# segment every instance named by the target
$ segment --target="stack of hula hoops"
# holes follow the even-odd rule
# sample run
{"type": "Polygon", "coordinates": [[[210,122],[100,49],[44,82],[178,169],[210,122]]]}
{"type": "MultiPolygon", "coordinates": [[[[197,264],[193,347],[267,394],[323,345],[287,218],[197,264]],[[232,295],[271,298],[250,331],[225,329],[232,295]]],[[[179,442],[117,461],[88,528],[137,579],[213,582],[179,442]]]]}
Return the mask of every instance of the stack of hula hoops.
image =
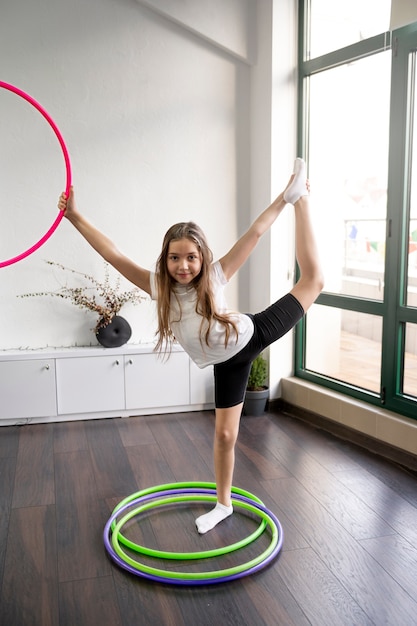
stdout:
{"type": "Polygon", "coordinates": [[[123,533],[123,528],[130,520],[158,507],[190,502],[216,502],[216,491],[214,482],[184,482],[165,484],[149,488],[135,493],[121,501],[114,509],[105,527],[103,535],[105,548],[111,559],[120,567],[132,574],[152,581],[177,585],[205,585],[226,582],[252,574],[267,566],[278,554],[283,544],[283,533],[281,525],[276,516],[266,508],[261,500],[249,492],[232,486],[232,499],[233,507],[247,511],[259,518],[260,523],[256,530],[247,537],[233,544],[220,548],[197,552],[168,552],[145,547],[130,540],[123,533]],[[219,570],[195,572],[185,571],[172,571],[151,566],[134,558],[133,554],[173,561],[192,561],[215,557],[230,553],[249,545],[264,533],[269,531],[270,544],[262,553],[243,564],[219,570]]]}

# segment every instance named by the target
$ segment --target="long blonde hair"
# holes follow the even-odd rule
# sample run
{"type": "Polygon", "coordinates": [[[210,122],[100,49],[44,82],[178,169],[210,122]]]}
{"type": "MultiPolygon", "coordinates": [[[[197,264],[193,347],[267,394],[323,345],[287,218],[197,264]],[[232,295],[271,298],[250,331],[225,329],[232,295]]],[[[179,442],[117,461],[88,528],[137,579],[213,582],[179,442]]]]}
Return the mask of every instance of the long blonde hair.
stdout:
{"type": "Polygon", "coordinates": [[[192,281],[192,285],[197,291],[196,312],[202,316],[200,331],[200,342],[209,346],[209,336],[213,322],[217,321],[225,327],[225,347],[229,343],[231,331],[235,333],[237,341],[238,331],[236,325],[227,314],[221,314],[216,311],[211,279],[211,266],[213,255],[208,245],[204,234],[198,225],[193,222],[181,222],[170,227],[166,233],[163,241],[162,250],[156,264],[156,280],[158,293],[157,304],[158,325],[156,350],[161,352],[165,344],[165,351],[170,351],[174,338],[170,326],[171,295],[175,296],[180,307],[180,303],[174,290],[176,282],[170,275],[167,268],[168,249],[171,242],[183,239],[188,239],[196,245],[202,257],[202,264],[200,274],[192,281]],[[203,334],[203,326],[205,319],[208,323],[206,330],[203,334]]]}

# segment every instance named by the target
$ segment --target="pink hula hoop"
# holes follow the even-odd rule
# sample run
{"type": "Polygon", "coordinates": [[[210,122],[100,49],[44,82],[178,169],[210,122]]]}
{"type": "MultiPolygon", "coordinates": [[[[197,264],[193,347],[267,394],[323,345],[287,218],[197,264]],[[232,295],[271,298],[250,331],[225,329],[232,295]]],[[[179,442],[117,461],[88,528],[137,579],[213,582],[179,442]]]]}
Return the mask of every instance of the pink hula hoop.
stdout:
{"type": "MultiPolygon", "coordinates": [[[[61,133],[52,118],[42,106],[31,96],[20,89],[6,82],[0,81],[0,87],[8,90],[23,98],[38,110],[42,114],[53,130],[60,144],[64,156],[66,171],[66,194],[68,198],[71,185],[71,165],[68,151],[61,133]]],[[[64,215],[63,211],[59,211],[58,215],[52,225],[48,230],[35,244],[25,251],[14,257],[5,261],[0,262],[0,268],[8,266],[17,262],[25,258],[34,252],[44,244],[56,230],[64,215]]]]}

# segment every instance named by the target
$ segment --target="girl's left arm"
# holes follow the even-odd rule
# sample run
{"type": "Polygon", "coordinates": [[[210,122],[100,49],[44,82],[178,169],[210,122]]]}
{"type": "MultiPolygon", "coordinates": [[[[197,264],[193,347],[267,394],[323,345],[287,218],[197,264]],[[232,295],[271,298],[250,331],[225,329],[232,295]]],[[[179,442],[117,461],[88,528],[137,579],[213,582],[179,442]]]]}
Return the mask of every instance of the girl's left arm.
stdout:
{"type": "Polygon", "coordinates": [[[226,279],[229,280],[239,269],[245,262],[257,244],[262,235],[269,229],[283,209],[286,204],[282,192],[268,208],[264,210],[252,224],[246,232],[220,260],[221,265],[226,279]]]}

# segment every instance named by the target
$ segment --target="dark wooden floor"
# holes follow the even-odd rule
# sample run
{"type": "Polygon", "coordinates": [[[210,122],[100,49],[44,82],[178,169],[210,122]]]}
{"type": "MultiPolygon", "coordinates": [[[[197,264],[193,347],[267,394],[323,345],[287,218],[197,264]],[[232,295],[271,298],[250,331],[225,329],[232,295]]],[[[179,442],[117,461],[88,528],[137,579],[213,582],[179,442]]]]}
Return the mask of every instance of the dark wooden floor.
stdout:
{"type": "MultiPolygon", "coordinates": [[[[337,439],[294,418],[278,413],[242,418],[234,484],[255,493],[278,517],[284,529],[284,547],[272,564],[256,574],[232,582],[194,587],[181,587],[152,582],[126,573],[110,561],[103,547],[102,530],[115,504],[140,489],[170,482],[213,480],[212,460],[213,413],[205,412],[0,428],[0,626],[145,626],[279,625],[356,626],[364,624],[410,626],[417,623],[417,478],[411,473],[349,443],[337,439]]],[[[227,544],[247,534],[256,521],[238,512],[204,537],[196,533],[193,520],[207,505],[190,503],[156,510],[144,516],[140,528],[147,545],[167,550],[196,551],[227,544]]],[[[244,557],[239,552],[214,560],[209,568],[219,569],[237,564],[244,557]]],[[[266,533],[243,555],[259,554],[270,541],[266,533]]],[[[194,564],[194,568],[208,569],[205,562],[194,564]]],[[[164,560],[162,567],[176,567],[164,560]]]]}

